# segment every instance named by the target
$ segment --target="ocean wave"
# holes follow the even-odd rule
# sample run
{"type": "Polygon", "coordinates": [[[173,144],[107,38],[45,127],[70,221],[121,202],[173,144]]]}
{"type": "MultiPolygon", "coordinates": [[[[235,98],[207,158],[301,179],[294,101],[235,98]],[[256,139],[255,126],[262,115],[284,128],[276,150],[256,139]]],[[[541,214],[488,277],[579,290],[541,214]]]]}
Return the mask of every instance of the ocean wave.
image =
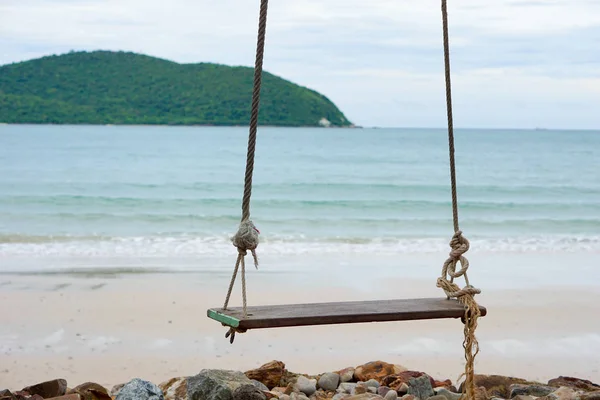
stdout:
{"type": "MultiPolygon", "coordinates": [[[[231,253],[232,245],[228,236],[198,236],[188,235],[166,236],[116,237],[94,236],[48,236],[4,235],[0,238],[0,256],[68,256],[105,257],[122,256],[131,257],[212,256],[231,253]]],[[[449,238],[406,238],[384,237],[370,239],[357,237],[306,237],[302,235],[279,235],[261,238],[261,254],[286,255],[310,254],[361,253],[365,254],[374,253],[378,254],[427,253],[447,252],[449,238]]],[[[600,252],[600,236],[538,236],[532,237],[471,238],[471,248],[481,252],[600,252]]]]}

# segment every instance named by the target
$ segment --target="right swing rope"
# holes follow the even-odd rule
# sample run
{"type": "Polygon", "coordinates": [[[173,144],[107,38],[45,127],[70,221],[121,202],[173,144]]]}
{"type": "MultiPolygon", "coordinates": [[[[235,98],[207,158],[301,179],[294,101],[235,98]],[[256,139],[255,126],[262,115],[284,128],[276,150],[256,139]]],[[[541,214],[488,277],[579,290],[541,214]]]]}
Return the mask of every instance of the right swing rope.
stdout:
{"type": "Polygon", "coordinates": [[[459,226],[455,158],[451,89],[449,50],[449,43],[447,7],[447,0],[441,0],[445,72],[447,113],[452,204],[454,234],[450,242],[451,251],[443,266],[441,275],[437,280],[437,286],[443,289],[448,298],[455,298],[465,307],[464,326],[464,338],[463,345],[465,352],[465,371],[463,375],[465,379],[462,392],[468,400],[475,400],[474,373],[474,361],[479,349],[478,343],[475,334],[478,318],[482,315],[479,307],[473,296],[482,292],[480,290],[470,285],[467,274],[470,262],[462,255],[469,250],[469,241],[463,236],[459,226]],[[462,289],[455,283],[453,279],[464,275],[466,286],[462,289]],[[460,271],[456,271],[456,266],[460,263],[461,267],[460,271]]]}

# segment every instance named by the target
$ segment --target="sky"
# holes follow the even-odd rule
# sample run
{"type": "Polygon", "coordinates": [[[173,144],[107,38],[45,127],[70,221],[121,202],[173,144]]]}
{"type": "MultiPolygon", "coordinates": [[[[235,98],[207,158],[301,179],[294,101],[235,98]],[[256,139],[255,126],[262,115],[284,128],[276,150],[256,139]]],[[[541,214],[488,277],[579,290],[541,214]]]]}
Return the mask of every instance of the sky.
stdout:
{"type": "MultiPolygon", "coordinates": [[[[361,126],[396,127],[444,127],[446,119],[440,0],[270,0],[264,70],[320,92],[333,101],[351,122],[361,126]]],[[[600,129],[600,0],[448,0],[455,127],[498,128],[600,129]]],[[[260,0],[0,0],[0,65],[75,50],[121,50],[142,53],[183,63],[204,62],[253,66],[260,0]]]]}

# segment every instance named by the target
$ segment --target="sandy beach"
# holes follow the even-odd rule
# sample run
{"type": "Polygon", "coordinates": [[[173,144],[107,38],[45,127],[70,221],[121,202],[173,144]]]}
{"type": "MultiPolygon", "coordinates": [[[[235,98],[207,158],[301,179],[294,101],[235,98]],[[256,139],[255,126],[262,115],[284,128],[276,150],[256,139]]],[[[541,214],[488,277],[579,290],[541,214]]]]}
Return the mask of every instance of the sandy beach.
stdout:
{"type": "MultiPolygon", "coordinates": [[[[436,378],[456,380],[464,368],[462,352],[462,323],[454,320],[422,321],[274,329],[250,332],[238,336],[233,346],[224,338],[225,328],[206,317],[206,309],[222,304],[228,279],[224,275],[207,283],[202,274],[172,274],[111,275],[14,275],[1,277],[0,387],[18,389],[31,383],[59,377],[75,384],[92,380],[108,387],[139,377],[158,383],[173,377],[191,375],[204,368],[251,369],[273,359],[284,361],[289,370],[306,373],[319,373],[357,365],[373,360],[383,360],[430,373],[436,378]]],[[[477,299],[488,308],[488,316],[481,318],[477,333],[481,349],[476,366],[476,373],[507,375],[542,381],[564,375],[599,381],[600,321],[597,317],[600,292],[583,286],[544,287],[540,289],[487,289],[477,299]]],[[[389,298],[432,297],[441,295],[433,281],[418,280],[386,281],[375,294],[370,287],[360,288],[334,284],[326,288],[284,278],[272,278],[261,281],[249,273],[249,304],[265,304],[389,298]]],[[[232,302],[239,305],[239,285],[232,302]]]]}

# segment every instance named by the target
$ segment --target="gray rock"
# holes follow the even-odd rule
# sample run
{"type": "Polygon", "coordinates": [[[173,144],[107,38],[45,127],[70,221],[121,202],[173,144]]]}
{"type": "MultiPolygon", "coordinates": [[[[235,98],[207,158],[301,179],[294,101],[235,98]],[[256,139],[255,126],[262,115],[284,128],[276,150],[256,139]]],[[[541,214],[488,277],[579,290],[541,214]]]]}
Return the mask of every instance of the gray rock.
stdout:
{"type": "Polygon", "coordinates": [[[367,388],[368,392],[375,394],[377,394],[377,388],[372,386],[368,386],[367,388]]]}
{"type": "Polygon", "coordinates": [[[292,392],[290,396],[290,400],[309,400],[309,399],[305,394],[296,392],[292,392]]]}
{"type": "Polygon", "coordinates": [[[187,386],[188,400],[233,400],[233,393],[239,386],[248,385],[254,387],[251,380],[247,378],[243,372],[236,371],[209,369],[205,369],[198,374],[187,379],[187,386]]]}
{"type": "Polygon", "coordinates": [[[162,390],[152,383],[138,378],[134,378],[123,386],[120,390],[115,400],[164,400],[164,398],[162,390]]]}
{"type": "Polygon", "coordinates": [[[422,400],[428,399],[430,397],[434,396],[434,392],[430,381],[428,376],[424,375],[417,378],[410,378],[408,385],[409,386],[408,393],[413,395],[418,398],[422,400]]]}
{"type": "Polygon", "coordinates": [[[337,390],[340,392],[349,394],[353,392],[354,389],[357,385],[357,383],[346,382],[342,382],[339,386],[337,390]]]}
{"type": "Polygon", "coordinates": [[[377,380],[373,379],[371,379],[363,383],[368,387],[370,387],[379,388],[380,384],[377,380]]]}
{"type": "Polygon", "coordinates": [[[543,385],[531,385],[517,384],[513,384],[509,386],[510,396],[511,399],[519,395],[539,397],[547,396],[548,395],[557,389],[554,387],[543,385]]]}
{"type": "Polygon", "coordinates": [[[291,400],[291,397],[289,395],[285,394],[281,394],[279,397],[279,400],[291,400]]]}
{"type": "Polygon", "coordinates": [[[445,397],[441,395],[433,395],[435,396],[431,396],[428,400],[446,400],[446,397],[445,397]]]}
{"type": "Polygon", "coordinates": [[[310,396],[314,393],[316,392],[316,383],[317,383],[315,379],[309,379],[304,376],[300,375],[302,376],[298,376],[295,386],[298,390],[308,396],[310,396]]]}
{"type": "Polygon", "coordinates": [[[259,388],[252,384],[253,385],[242,385],[237,388],[233,391],[232,398],[234,400],[266,400],[266,395],[259,388]]]}
{"type": "Polygon", "coordinates": [[[318,386],[324,390],[329,391],[334,391],[337,389],[340,382],[340,375],[336,373],[329,372],[324,374],[319,378],[318,382],[318,386]]]}
{"type": "Polygon", "coordinates": [[[261,390],[268,391],[269,391],[269,388],[261,382],[253,379],[251,379],[251,383],[256,387],[261,390]]]}
{"type": "Polygon", "coordinates": [[[396,390],[399,396],[403,396],[407,394],[409,389],[409,388],[408,384],[404,383],[402,383],[396,390]]]}
{"type": "Polygon", "coordinates": [[[398,398],[397,392],[394,390],[388,390],[384,397],[384,400],[397,400],[398,398]]]}
{"type": "Polygon", "coordinates": [[[445,388],[435,388],[434,391],[437,397],[438,396],[442,396],[447,400],[459,400],[462,396],[462,394],[458,393],[451,392],[451,391],[445,388]]]}

